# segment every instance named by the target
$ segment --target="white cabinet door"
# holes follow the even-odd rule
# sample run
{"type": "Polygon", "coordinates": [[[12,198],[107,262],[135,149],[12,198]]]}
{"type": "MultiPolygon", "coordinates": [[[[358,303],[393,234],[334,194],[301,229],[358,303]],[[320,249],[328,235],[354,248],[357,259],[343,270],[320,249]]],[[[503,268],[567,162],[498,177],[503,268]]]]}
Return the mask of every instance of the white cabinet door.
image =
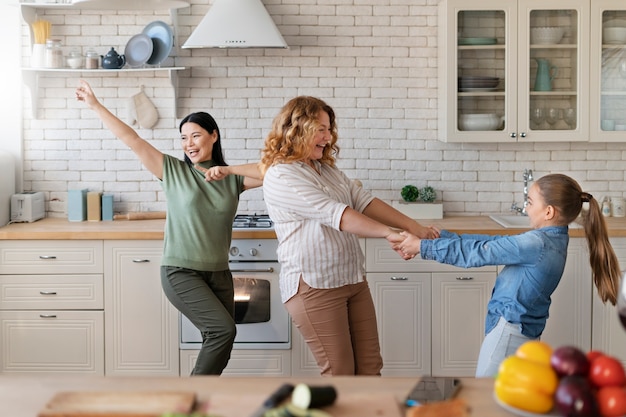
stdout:
{"type": "Polygon", "coordinates": [[[592,287],[591,270],[587,248],[586,239],[582,238],[572,238],[569,243],[566,266],[560,282],[553,295],[545,330],[540,339],[554,347],[569,345],[577,346],[585,351],[591,349],[591,311],[592,287]]]}
{"type": "Polygon", "coordinates": [[[469,269],[459,269],[459,272],[432,273],[432,376],[461,376],[474,377],[479,353],[484,336],[486,311],[496,276],[496,272],[479,272],[469,269]]]}
{"type": "Polygon", "coordinates": [[[81,311],[45,310],[40,311],[0,311],[0,335],[1,347],[0,374],[9,373],[42,373],[100,375],[104,375],[104,347],[103,334],[104,320],[102,311],[81,311]]]}
{"type": "MultiPolygon", "coordinates": [[[[603,304],[594,287],[593,295],[593,326],[592,345],[593,349],[600,350],[608,354],[619,357],[626,367],[626,330],[621,326],[616,307],[609,303],[603,304]]],[[[626,269],[626,238],[615,238],[610,240],[616,253],[622,270],[626,269]]]]}
{"type": "Polygon", "coordinates": [[[130,241],[105,241],[104,248],[105,313],[106,375],[179,375],[179,330],[178,311],[172,306],[162,290],[160,278],[160,261],[162,257],[162,241],[150,240],[130,241]]]}
{"type": "Polygon", "coordinates": [[[376,310],[378,329],[384,366],[382,372],[382,376],[410,376],[429,375],[431,371],[430,363],[431,347],[430,343],[431,327],[431,308],[430,304],[431,286],[431,278],[429,273],[368,273],[367,277],[374,301],[376,310]]]}

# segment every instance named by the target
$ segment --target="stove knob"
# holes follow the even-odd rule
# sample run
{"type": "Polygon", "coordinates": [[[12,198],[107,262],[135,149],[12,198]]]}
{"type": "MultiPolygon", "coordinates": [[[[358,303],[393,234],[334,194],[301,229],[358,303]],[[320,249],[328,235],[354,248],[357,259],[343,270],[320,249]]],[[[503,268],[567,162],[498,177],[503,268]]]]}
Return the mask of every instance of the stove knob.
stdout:
{"type": "Polygon", "coordinates": [[[258,253],[257,249],[253,248],[251,248],[249,252],[251,256],[256,256],[258,253]]]}
{"type": "Polygon", "coordinates": [[[230,248],[229,252],[231,256],[235,256],[239,255],[239,251],[238,247],[234,246],[230,248]]]}

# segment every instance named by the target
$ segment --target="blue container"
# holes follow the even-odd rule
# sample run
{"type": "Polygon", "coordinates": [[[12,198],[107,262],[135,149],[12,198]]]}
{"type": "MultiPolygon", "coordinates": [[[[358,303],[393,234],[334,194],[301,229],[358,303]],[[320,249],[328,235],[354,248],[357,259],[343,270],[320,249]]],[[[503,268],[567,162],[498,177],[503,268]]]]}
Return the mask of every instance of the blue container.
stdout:
{"type": "Polygon", "coordinates": [[[102,221],[113,221],[113,194],[103,194],[101,199],[101,203],[102,207],[101,211],[102,221]]]}
{"type": "Polygon", "coordinates": [[[87,220],[87,197],[88,189],[82,189],[78,190],[68,190],[68,196],[67,205],[68,219],[69,221],[78,222],[87,220]]]}

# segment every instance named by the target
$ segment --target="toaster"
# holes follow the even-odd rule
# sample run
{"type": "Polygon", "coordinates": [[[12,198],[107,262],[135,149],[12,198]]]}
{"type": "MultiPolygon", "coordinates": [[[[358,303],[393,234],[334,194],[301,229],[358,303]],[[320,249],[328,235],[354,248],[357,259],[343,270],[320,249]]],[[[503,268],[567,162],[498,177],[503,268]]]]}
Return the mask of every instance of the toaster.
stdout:
{"type": "Polygon", "coordinates": [[[45,217],[45,211],[44,192],[25,192],[23,193],[13,194],[11,197],[11,211],[10,222],[33,222],[42,218],[45,217]]]}

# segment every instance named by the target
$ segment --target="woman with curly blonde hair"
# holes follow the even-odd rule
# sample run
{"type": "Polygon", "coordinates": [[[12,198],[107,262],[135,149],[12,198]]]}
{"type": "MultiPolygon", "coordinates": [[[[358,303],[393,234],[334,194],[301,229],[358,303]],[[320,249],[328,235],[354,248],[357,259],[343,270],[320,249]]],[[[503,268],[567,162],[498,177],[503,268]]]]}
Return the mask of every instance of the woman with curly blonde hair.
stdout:
{"type": "Polygon", "coordinates": [[[395,228],[409,231],[424,238],[438,237],[438,230],[423,226],[371,195],[337,168],[335,162],[339,150],[336,120],[334,110],[323,101],[315,97],[301,96],[289,101],[274,119],[271,130],[266,139],[261,160],[261,170],[264,174],[264,199],[279,242],[278,259],[281,264],[280,283],[282,300],[317,361],[322,375],[380,375],[382,366],[374,306],[369,288],[365,279],[364,258],[357,237],[384,238],[391,242],[401,238],[395,228]]]}

